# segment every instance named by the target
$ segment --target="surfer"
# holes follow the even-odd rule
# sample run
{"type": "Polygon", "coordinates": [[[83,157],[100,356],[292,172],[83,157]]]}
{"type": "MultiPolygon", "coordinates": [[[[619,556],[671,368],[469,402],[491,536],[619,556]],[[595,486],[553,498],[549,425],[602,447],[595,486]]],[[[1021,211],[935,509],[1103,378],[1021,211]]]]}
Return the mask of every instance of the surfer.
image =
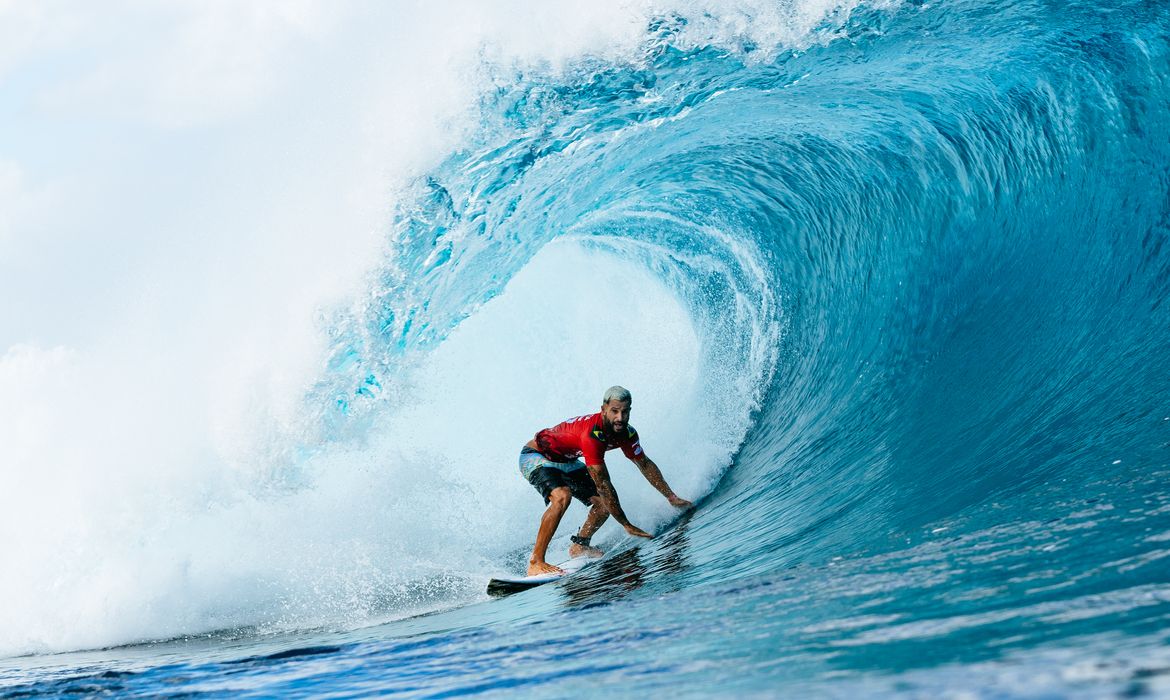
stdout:
{"type": "Polygon", "coordinates": [[[582,556],[601,557],[603,552],[590,544],[591,538],[611,514],[633,536],[649,538],[653,536],[630,523],[620,505],[605,464],[604,452],[619,447],[625,456],[635,463],[647,481],[675,507],[686,508],[693,504],[676,495],[667,483],[658,467],[643,451],[637,433],[629,423],[632,400],[630,391],[615,385],[605,392],[600,412],[570,419],[550,428],[539,431],[521,450],[519,464],[521,474],[543,495],[547,508],[542,517],[527,574],[564,573],[560,568],[545,562],[547,548],[573,496],[591,508],[577,535],[573,535],[569,553],[572,558],[582,556]]]}

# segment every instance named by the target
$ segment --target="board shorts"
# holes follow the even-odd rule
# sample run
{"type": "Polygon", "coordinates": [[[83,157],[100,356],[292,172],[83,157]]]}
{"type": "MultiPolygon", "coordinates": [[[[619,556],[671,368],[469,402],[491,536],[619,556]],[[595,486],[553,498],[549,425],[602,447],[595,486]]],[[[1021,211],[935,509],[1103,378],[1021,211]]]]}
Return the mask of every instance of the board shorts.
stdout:
{"type": "Polygon", "coordinates": [[[590,499],[598,494],[595,483],[582,462],[578,459],[571,462],[554,462],[532,448],[526,446],[520,451],[519,466],[521,474],[543,497],[546,505],[550,504],[550,494],[556,488],[564,486],[570,489],[572,496],[586,505],[592,505],[590,499]]]}

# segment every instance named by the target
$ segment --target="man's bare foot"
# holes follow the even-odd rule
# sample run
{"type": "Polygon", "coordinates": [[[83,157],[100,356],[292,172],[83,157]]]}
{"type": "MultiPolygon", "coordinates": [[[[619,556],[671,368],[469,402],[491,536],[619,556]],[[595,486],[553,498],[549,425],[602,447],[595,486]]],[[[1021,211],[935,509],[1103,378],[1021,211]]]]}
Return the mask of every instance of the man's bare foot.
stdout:
{"type": "Polygon", "coordinates": [[[571,558],[585,557],[598,558],[602,557],[605,553],[601,550],[592,546],[574,543],[570,545],[568,552],[571,558]]]}
{"type": "Polygon", "coordinates": [[[565,572],[558,567],[543,561],[537,562],[530,560],[530,562],[527,573],[528,576],[533,576],[543,574],[564,574],[565,572]]]}

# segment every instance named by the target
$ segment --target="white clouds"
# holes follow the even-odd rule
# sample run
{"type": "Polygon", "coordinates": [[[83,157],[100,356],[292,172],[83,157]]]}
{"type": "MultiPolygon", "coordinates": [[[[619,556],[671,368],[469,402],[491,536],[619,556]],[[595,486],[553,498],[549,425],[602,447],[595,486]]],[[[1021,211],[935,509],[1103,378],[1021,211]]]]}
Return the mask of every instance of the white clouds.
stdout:
{"type": "Polygon", "coordinates": [[[54,192],[47,186],[34,186],[29,182],[23,169],[17,162],[0,160],[0,262],[12,253],[18,234],[32,235],[36,232],[43,233],[44,227],[58,202],[54,192]]]}
{"type": "Polygon", "coordinates": [[[54,5],[51,0],[43,2],[24,2],[20,0],[0,0],[0,87],[9,73],[26,61],[67,44],[76,27],[72,16],[61,16],[54,18],[54,5]]]}
{"type": "Polygon", "coordinates": [[[309,2],[275,2],[248,4],[220,0],[205,3],[191,0],[173,7],[177,17],[160,17],[155,13],[143,12],[138,19],[155,39],[103,64],[91,75],[91,82],[81,84],[83,93],[86,87],[138,107],[158,124],[183,125],[212,122],[244,112],[296,78],[287,71],[297,67],[297,48],[321,35],[330,18],[326,3],[309,2]]]}
{"type": "Polygon", "coordinates": [[[337,22],[342,4],[311,0],[240,3],[223,0],[177,0],[166,3],[124,1],[119,3],[19,2],[0,3],[0,79],[17,68],[50,57],[59,76],[38,95],[43,107],[60,112],[70,111],[138,120],[161,126],[184,126],[212,123],[244,113],[293,79],[287,69],[296,64],[297,52],[307,44],[322,38],[337,22]]]}

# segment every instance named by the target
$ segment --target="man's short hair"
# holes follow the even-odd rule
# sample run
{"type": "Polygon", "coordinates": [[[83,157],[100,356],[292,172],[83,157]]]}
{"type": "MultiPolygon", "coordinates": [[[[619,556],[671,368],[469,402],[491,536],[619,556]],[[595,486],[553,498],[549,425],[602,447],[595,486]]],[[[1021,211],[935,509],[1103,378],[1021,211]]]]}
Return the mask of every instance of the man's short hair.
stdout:
{"type": "Polygon", "coordinates": [[[632,404],[632,397],[630,392],[621,386],[615,385],[606,390],[603,399],[603,405],[607,404],[614,400],[624,402],[628,402],[632,404]]]}

